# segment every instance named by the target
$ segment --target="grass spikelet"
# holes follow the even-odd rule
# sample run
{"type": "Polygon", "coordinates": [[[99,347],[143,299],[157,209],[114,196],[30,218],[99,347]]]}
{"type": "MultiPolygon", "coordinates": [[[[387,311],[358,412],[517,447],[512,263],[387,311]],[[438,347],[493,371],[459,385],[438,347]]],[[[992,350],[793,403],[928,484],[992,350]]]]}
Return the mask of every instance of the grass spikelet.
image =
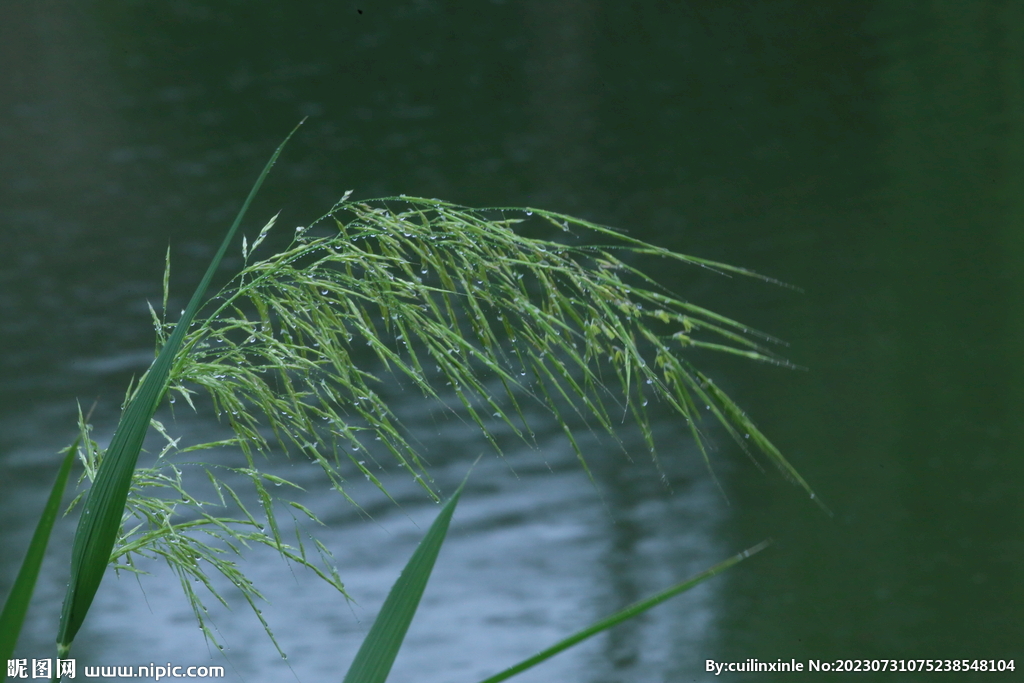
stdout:
{"type": "MultiPolygon", "coordinates": [[[[153,366],[133,392],[110,446],[104,454],[84,443],[82,457],[92,482],[74,544],[72,578],[62,616],[59,642],[62,657],[80,626],[107,564],[113,560],[120,570],[137,571],[135,557],[163,558],[177,574],[203,631],[215,642],[197,584],[221,601],[207,573],[217,571],[237,587],[254,612],[261,597],[232,559],[251,544],[266,545],[345,592],[324,547],[316,542],[319,558],[307,557],[300,533],[295,546],[284,543],[275,488],[292,483],[262,470],[260,454],[299,453],[319,467],[333,488],[346,497],[349,477],[363,476],[388,495],[378,475],[387,464],[407,470],[430,497],[437,498],[427,464],[387,398],[387,384],[401,383],[473,424],[499,453],[501,432],[509,431],[533,446],[528,404],[539,406],[560,427],[588,475],[590,466],[575,437],[581,423],[614,439],[624,417],[634,419],[655,464],[659,462],[647,404],[653,400],[674,411],[708,460],[706,434],[700,427],[704,411],[746,450],[751,446],[817,500],[808,484],[727,395],[685,357],[691,349],[705,349],[789,367],[767,345],[777,340],[672,294],[632,264],[652,255],[728,275],[760,276],[740,268],[674,253],[585,220],[537,209],[472,209],[436,200],[406,196],[353,201],[348,192],[329,212],[306,227],[297,228],[286,249],[262,258],[255,254],[279,217],[273,216],[253,242],[242,241],[243,269],[199,310],[207,285],[242,215],[232,228],[178,325],[165,323],[169,261],[164,274],[164,316],[152,312],[160,351],[153,366]],[[152,416],[168,390],[196,409],[195,396],[205,393],[234,436],[209,443],[181,445],[152,416]],[[180,455],[228,446],[242,453],[234,466],[177,462],[180,455]],[[168,442],[154,466],[135,470],[142,439],[151,424],[168,442]],[[201,467],[216,494],[213,500],[199,500],[183,489],[181,467],[201,467]],[[556,239],[528,238],[516,230],[529,219],[557,227],[556,239]],[[251,511],[235,488],[239,479],[252,490],[251,511]],[[216,505],[236,513],[210,513],[216,505]]],[[[287,510],[315,520],[315,513],[292,500],[287,510]]]]}

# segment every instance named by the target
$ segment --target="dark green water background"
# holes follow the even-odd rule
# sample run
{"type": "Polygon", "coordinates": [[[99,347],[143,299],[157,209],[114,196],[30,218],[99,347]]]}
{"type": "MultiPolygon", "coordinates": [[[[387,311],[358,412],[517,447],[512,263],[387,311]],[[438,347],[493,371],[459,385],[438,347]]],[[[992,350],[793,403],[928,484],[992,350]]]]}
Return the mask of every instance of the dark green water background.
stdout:
{"type": "MultiPolygon", "coordinates": [[[[801,287],[804,292],[645,264],[659,280],[691,299],[791,342],[785,354],[807,372],[698,356],[786,454],[836,513],[830,520],[772,471],[763,476],[723,439],[719,453],[729,504],[714,499],[713,562],[771,535],[775,547],[715,580],[713,637],[690,655],[673,655],[672,629],[600,638],[559,681],[707,681],[702,660],[1011,659],[1022,655],[1022,438],[1024,311],[1024,5],[1012,2],[621,2],[534,0],[519,2],[7,2],[0,5],[0,494],[6,522],[0,532],[0,590],[8,589],[57,461],[53,453],[73,439],[74,401],[97,402],[98,430],[111,428],[126,383],[152,356],[146,299],[158,302],[164,249],[171,244],[175,294],[182,299],[195,282],[268,153],[302,116],[309,117],[250,214],[249,235],[280,208],[285,232],[322,214],[349,187],[359,196],[406,193],[477,205],[532,205],[577,214],[676,250],[748,267],[801,287]]],[[[827,680],[1013,680],[1013,674],[832,674],[827,680]]],[[[631,509],[645,504],[639,493],[659,487],[624,486],[608,475],[600,482],[605,498],[631,509]]],[[[54,615],[46,612],[19,648],[20,657],[43,657],[54,615]]],[[[586,622],[569,605],[523,654],[586,622]]],[[[109,664],[158,656],[111,644],[109,664]]],[[[65,553],[55,549],[49,572],[60,587],[65,553]]],[[[49,591],[38,609],[56,613],[60,591],[49,591]]],[[[631,548],[630,527],[619,524],[615,543],[631,548]]],[[[476,443],[451,457],[469,462],[480,450],[476,443]]],[[[619,606],[613,599],[592,606],[595,617],[619,606]]],[[[667,423],[658,428],[678,441],[683,428],[667,423]]],[[[511,661],[473,663],[492,672],[511,661]]],[[[655,588],[689,572],[661,575],[655,588]]],[[[330,632],[309,635],[326,649],[330,632]]],[[[457,657],[434,642],[438,659],[457,657]]],[[[256,666],[245,680],[265,680],[256,666]]]]}

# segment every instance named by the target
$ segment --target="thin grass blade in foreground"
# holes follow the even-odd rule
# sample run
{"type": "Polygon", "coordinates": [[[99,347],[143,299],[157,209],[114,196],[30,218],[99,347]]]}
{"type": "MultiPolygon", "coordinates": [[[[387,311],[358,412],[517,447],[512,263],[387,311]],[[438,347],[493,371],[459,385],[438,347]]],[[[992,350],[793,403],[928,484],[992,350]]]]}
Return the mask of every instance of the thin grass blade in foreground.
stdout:
{"type": "MultiPolygon", "coordinates": [[[[43,511],[29,545],[28,550],[0,615],[0,662],[8,660],[11,656],[20,633],[31,597],[37,580],[53,526],[59,511],[61,501],[78,446],[79,440],[66,449],[65,456],[43,511]]],[[[0,683],[6,680],[7,671],[4,667],[0,672],[0,683]]]]}
{"type": "Polygon", "coordinates": [[[71,576],[63,606],[57,640],[59,657],[65,657],[91,605],[107,567],[119,531],[135,466],[152,418],[165,391],[171,367],[191,322],[203,302],[208,286],[251,202],[296,127],[281,144],[263,169],[173,332],[145,376],[139,388],[122,415],[84,504],[72,549],[71,576]]]}
{"type": "Polygon", "coordinates": [[[671,598],[694,587],[700,583],[766,548],[773,542],[768,539],[680,583],[647,599],[636,603],[588,627],[500,673],[481,681],[480,683],[499,683],[527,670],[594,635],[626,621],[671,598]]]}
{"type": "Polygon", "coordinates": [[[419,603],[446,535],[452,515],[465,484],[465,480],[445,505],[410,559],[390,592],[342,683],[385,683],[419,603]]]}

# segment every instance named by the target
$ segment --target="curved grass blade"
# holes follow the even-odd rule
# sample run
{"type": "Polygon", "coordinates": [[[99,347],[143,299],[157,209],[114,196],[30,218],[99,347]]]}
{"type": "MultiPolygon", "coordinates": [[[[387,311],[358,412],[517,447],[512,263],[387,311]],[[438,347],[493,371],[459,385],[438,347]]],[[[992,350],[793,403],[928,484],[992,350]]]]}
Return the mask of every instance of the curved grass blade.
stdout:
{"type": "MultiPolygon", "coordinates": [[[[61,501],[80,440],[80,436],[66,450],[66,454],[32,538],[21,567],[15,579],[0,616],[0,662],[5,661],[11,657],[22,627],[29,603],[37,580],[53,526],[58,515],[61,501]]],[[[0,683],[6,679],[7,673],[5,668],[0,670],[0,683]]]]}
{"type": "Polygon", "coordinates": [[[525,671],[594,635],[636,616],[655,606],[692,588],[698,584],[766,548],[773,542],[768,539],[674,586],[651,597],[636,603],[588,627],[500,673],[483,680],[479,683],[498,683],[525,671]]]}
{"type": "Polygon", "coordinates": [[[152,418],[165,391],[171,366],[192,321],[204,300],[207,289],[237,229],[263,182],[285,145],[298,128],[297,125],[276,150],[257,179],[178,323],[122,415],[85,502],[72,547],[71,577],[63,606],[57,640],[60,657],[65,657],[95,596],[109,561],[112,549],[121,526],[121,520],[136,463],[152,418]]]}
{"type": "Polygon", "coordinates": [[[385,683],[418,605],[446,535],[451,518],[465,483],[464,481],[444,506],[410,559],[390,592],[342,683],[385,683]]]}

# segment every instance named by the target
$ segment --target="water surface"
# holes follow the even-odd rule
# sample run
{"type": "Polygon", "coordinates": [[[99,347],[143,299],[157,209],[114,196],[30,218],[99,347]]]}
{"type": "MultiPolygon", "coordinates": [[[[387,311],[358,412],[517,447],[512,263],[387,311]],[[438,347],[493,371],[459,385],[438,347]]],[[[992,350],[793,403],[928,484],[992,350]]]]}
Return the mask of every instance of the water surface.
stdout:
{"type": "MultiPolygon", "coordinates": [[[[434,2],[395,3],[385,9],[335,3],[223,5],[189,0],[154,7],[131,2],[11,5],[0,28],[0,225],[4,241],[0,284],[0,590],[8,587],[58,461],[54,453],[72,440],[76,398],[93,413],[98,436],[110,435],[126,384],[145,369],[154,345],[145,301],[158,301],[164,250],[171,246],[173,306],[181,307],[270,150],[301,116],[310,117],[253,209],[249,235],[280,208],[284,227],[309,224],[350,187],[360,196],[406,193],[478,205],[531,205],[575,213],[679,251],[750,267],[801,287],[804,293],[655,263],[643,264],[674,292],[790,341],[787,356],[809,370],[793,372],[705,355],[693,357],[728,388],[837,513],[830,520],[772,471],[764,476],[723,440],[716,457],[728,504],[702,469],[679,424],[663,415],[656,424],[671,466],[669,491],[642,457],[628,466],[616,448],[591,443],[597,483],[591,485],[554,434],[537,451],[511,449],[506,463],[486,455],[464,501],[394,680],[460,680],[489,673],[598,616],[772,535],[777,545],[690,595],[550,663],[532,680],[613,681],[707,680],[703,659],[1008,658],[1020,644],[1012,625],[1021,611],[1020,445],[1022,214],[1021,8],[1011,3],[914,7],[884,3],[726,3],[492,2],[468,14],[434,2]]],[[[319,592],[316,582],[258,553],[248,565],[267,585],[270,619],[302,680],[335,673],[436,507],[402,488],[402,508],[378,506],[369,524],[313,491],[309,498],[331,521],[323,531],[357,606],[319,592]]],[[[195,661],[211,656],[170,577],[159,573],[137,585],[131,577],[106,581],[76,647],[102,662],[195,661]]],[[[216,616],[236,680],[280,680],[282,664],[251,616],[239,608],[216,616]]],[[[63,592],[70,523],[60,526],[18,654],[46,656],[63,592]]],[[[484,447],[474,434],[448,428],[437,483],[449,491],[484,447]]],[[[438,438],[424,407],[405,408],[422,439],[438,438]]],[[[182,420],[178,427],[198,435],[215,425],[182,420]]]]}

